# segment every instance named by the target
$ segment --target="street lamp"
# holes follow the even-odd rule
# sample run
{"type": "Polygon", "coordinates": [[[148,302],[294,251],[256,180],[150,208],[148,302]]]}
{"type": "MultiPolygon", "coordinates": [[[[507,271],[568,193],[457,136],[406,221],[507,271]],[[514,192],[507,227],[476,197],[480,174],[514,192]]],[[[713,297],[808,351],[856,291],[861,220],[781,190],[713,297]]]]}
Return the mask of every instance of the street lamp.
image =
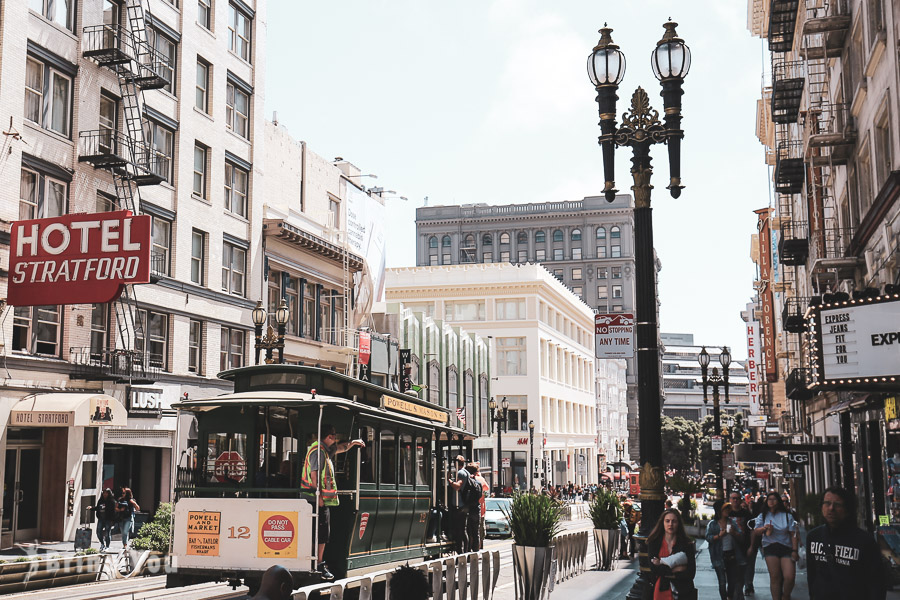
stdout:
{"type": "MultiPolygon", "coordinates": [[[[622,127],[616,125],[616,94],[625,72],[625,57],[611,38],[612,28],[605,27],[600,30],[601,37],[588,59],[588,73],[597,93],[601,132],[599,139],[602,152],[605,182],[603,192],[607,201],[615,201],[614,152],[617,146],[630,146],[632,150],[632,165],[634,208],[636,325],[640,464],[640,482],[643,518],[640,532],[636,537],[643,543],[663,511],[665,497],[662,455],[656,275],[652,227],[650,146],[660,143],[667,143],[670,175],[668,189],[672,198],[679,198],[682,188],[680,174],[681,107],[682,85],[690,66],[690,50],[675,30],[677,24],[670,21],[663,25],[665,32],[651,55],[651,68],[661,84],[664,109],[664,124],[660,122],[658,112],[651,108],[646,91],[639,86],[632,96],[630,112],[623,115],[622,127]]],[[[648,558],[642,548],[641,576],[628,596],[641,597],[650,587],[648,558]]]]}
{"type": "Polygon", "coordinates": [[[528,490],[530,493],[534,485],[534,433],[535,425],[533,420],[530,420],[528,424],[529,431],[530,449],[530,465],[529,469],[530,477],[528,488],[528,490]]]}
{"type": "MultiPolygon", "coordinates": [[[[719,375],[718,368],[713,367],[711,375],[707,376],[710,357],[704,345],[697,359],[701,367],[704,404],[708,402],[707,390],[710,383],[713,387],[713,429],[716,436],[721,436],[721,422],[719,392],[719,386],[723,384],[725,392],[725,402],[730,403],[728,381],[731,356],[726,345],[718,357],[723,369],[723,375],[719,375]]],[[[724,445],[723,448],[716,451],[716,468],[717,498],[721,499],[725,497],[724,492],[723,469],[723,459],[724,445]]]]}
{"type": "Polygon", "coordinates": [[[268,319],[268,314],[260,300],[252,312],[252,318],[255,329],[255,363],[259,365],[260,351],[266,349],[265,363],[270,364],[274,362],[273,355],[273,350],[278,348],[278,363],[284,363],[284,339],[286,326],[290,318],[290,313],[286,302],[283,298],[275,312],[275,320],[278,327],[277,336],[273,328],[270,324],[264,336],[261,329],[268,319]]]}
{"type": "Polygon", "coordinates": [[[499,497],[502,492],[502,432],[506,432],[508,428],[507,412],[509,404],[504,396],[499,408],[493,398],[490,399],[488,404],[491,414],[490,419],[492,432],[496,423],[497,437],[497,463],[498,475],[497,484],[495,488],[495,496],[499,497]]]}

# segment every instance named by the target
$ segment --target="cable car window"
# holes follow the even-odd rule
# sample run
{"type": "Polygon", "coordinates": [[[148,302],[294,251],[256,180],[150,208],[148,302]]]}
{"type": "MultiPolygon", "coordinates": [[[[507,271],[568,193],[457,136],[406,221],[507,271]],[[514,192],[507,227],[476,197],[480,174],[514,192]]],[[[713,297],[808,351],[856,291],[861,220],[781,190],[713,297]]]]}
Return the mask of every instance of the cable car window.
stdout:
{"type": "Polygon", "coordinates": [[[265,373],[263,374],[255,374],[249,377],[249,385],[251,388],[268,386],[277,386],[288,385],[304,387],[308,385],[308,378],[306,373],[265,373]]]}
{"type": "Polygon", "coordinates": [[[396,476],[397,453],[396,436],[395,432],[388,430],[382,430],[380,433],[380,480],[381,484],[395,485],[397,483],[396,476]]]}
{"type": "Polygon", "coordinates": [[[360,459],[360,482],[373,484],[376,483],[375,474],[375,431],[373,427],[365,426],[360,427],[360,438],[364,440],[366,444],[365,447],[360,449],[361,454],[360,459]]]}
{"type": "Polygon", "coordinates": [[[231,432],[227,433],[209,433],[207,437],[207,456],[204,476],[206,481],[210,483],[222,483],[239,484],[245,482],[247,474],[247,460],[248,456],[247,449],[248,440],[246,434],[231,432]]]}
{"type": "Polygon", "coordinates": [[[400,479],[399,483],[402,485],[415,485],[415,467],[413,449],[413,436],[404,432],[401,436],[400,473],[400,479]]]}
{"type": "Polygon", "coordinates": [[[429,455],[430,446],[429,442],[426,438],[419,436],[416,441],[416,461],[417,465],[416,474],[416,485],[428,485],[429,481],[428,475],[429,455]]]}

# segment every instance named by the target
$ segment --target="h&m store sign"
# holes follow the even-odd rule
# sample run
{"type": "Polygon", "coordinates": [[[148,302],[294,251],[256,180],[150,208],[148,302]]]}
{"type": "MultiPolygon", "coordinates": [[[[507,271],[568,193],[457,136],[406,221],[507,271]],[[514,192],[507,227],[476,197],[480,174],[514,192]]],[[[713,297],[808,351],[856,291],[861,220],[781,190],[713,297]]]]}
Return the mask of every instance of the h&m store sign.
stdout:
{"type": "Polygon", "coordinates": [[[8,301],[10,305],[19,306],[93,303],[107,303],[117,299],[125,284],[150,282],[151,218],[146,215],[133,216],[129,210],[102,213],[65,215],[53,218],[18,221],[11,225],[10,266],[8,301]]]}

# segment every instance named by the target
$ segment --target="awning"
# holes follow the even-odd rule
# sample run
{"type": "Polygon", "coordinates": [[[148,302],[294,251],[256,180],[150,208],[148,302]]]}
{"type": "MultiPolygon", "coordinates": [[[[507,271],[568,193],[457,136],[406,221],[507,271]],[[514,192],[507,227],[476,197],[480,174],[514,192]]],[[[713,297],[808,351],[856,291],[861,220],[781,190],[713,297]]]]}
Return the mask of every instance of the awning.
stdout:
{"type": "Polygon", "coordinates": [[[49,393],[47,394],[38,394],[25,398],[14,405],[10,413],[9,426],[18,427],[85,427],[116,426],[123,427],[127,425],[127,409],[115,398],[106,394],[74,393],[49,393]]]}

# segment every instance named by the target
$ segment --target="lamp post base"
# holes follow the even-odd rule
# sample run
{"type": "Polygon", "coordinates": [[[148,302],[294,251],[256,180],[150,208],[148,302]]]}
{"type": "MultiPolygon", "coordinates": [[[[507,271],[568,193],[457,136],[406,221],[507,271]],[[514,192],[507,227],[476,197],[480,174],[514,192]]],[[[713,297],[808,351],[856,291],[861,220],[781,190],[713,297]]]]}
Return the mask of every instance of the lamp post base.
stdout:
{"type": "Polygon", "coordinates": [[[650,578],[650,566],[646,541],[646,536],[642,534],[636,533],[634,537],[635,542],[638,546],[639,569],[637,577],[631,589],[626,597],[629,600],[642,600],[652,597],[652,591],[653,587],[650,578]]]}

